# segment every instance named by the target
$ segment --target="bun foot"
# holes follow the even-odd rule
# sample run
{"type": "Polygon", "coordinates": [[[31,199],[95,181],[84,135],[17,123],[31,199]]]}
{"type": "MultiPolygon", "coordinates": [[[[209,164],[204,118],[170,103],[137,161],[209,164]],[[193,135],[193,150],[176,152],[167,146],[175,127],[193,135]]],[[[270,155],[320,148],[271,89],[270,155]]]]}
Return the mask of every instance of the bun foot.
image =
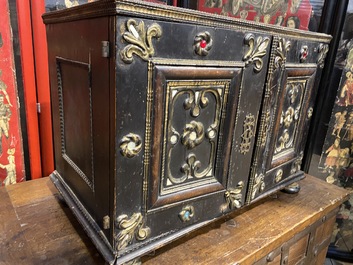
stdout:
{"type": "Polygon", "coordinates": [[[282,191],[289,194],[295,194],[299,192],[300,191],[300,187],[299,183],[295,182],[285,187],[282,191]]]}

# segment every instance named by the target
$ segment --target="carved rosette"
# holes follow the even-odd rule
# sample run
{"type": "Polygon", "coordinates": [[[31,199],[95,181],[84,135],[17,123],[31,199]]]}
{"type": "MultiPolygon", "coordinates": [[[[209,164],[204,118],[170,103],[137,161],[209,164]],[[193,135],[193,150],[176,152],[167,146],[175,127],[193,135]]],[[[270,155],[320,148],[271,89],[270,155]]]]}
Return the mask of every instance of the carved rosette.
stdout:
{"type": "Polygon", "coordinates": [[[190,219],[194,216],[194,207],[189,205],[183,207],[181,212],[179,213],[179,217],[183,222],[187,222],[191,220],[190,219]]]}
{"type": "Polygon", "coordinates": [[[235,189],[230,189],[225,192],[225,198],[228,204],[230,209],[239,208],[242,206],[242,193],[241,193],[244,187],[244,182],[242,181],[240,181],[235,189]]]}
{"type": "Polygon", "coordinates": [[[307,114],[307,118],[310,119],[312,117],[314,109],[313,111],[313,107],[310,107],[308,110],[307,114]]]}
{"type": "Polygon", "coordinates": [[[259,73],[262,69],[263,65],[263,60],[262,58],[266,55],[267,51],[268,43],[269,45],[270,40],[268,37],[264,37],[260,36],[255,40],[255,35],[251,33],[250,33],[245,36],[245,37],[244,41],[247,46],[249,46],[249,48],[246,54],[244,55],[243,60],[244,61],[246,66],[252,63],[254,63],[254,71],[259,73]]]}
{"type": "Polygon", "coordinates": [[[186,146],[188,149],[192,149],[198,145],[203,141],[204,137],[204,127],[202,123],[200,122],[192,121],[188,124],[186,124],[183,133],[181,137],[182,144],[186,146]]]}
{"type": "Polygon", "coordinates": [[[323,68],[324,66],[325,59],[329,50],[329,45],[327,44],[320,44],[318,50],[319,55],[318,56],[317,64],[318,64],[320,68],[323,68]]]}
{"type": "Polygon", "coordinates": [[[126,31],[122,35],[123,39],[130,44],[125,47],[120,53],[121,59],[126,63],[132,63],[134,54],[138,56],[142,59],[146,61],[155,54],[154,48],[152,42],[152,38],[157,38],[161,37],[162,33],[161,27],[157,24],[153,24],[146,29],[143,20],[138,23],[133,19],[129,19],[126,23],[126,31]]]}
{"type": "Polygon", "coordinates": [[[119,251],[125,248],[135,239],[139,241],[143,241],[148,237],[150,233],[150,229],[147,227],[143,227],[144,225],[143,221],[143,217],[141,213],[134,213],[130,218],[126,215],[122,215],[117,218],[116,225],[119,232],[115,237],[116,243],[116,250],[119,251]]]}
{"type": "Polygon", "coordinates": [[[290,41],[286,41],[285,38],[279,38],[278,46],[277,47],[275,51],[276,54],[274,63],[275,67],[276,68],[280,68],[284,66],[285,65],[287,53],[290,49],[291,45],[290,41]]]}
{"type": "Polygon", "coordinates": [[[240,153],[245,154],[248,152],[249,152],[251,145],[251,141],[255,134],[255,119],[254,115],[248,113],[244,121],[243,128],[243,133],[241,136],[242,140],[240,146],[240,153]]]}
{"type": "Polygon", "coordinates": [[[141,151],[142,147],[142,141],[139,135],[133,133],[129,133],[129,134],[123,137],[120,143],[120,151],[122,155],[128,158],[131,158],[135,156],[141,151]]]}
{"type": "Polygon", "coordinates": [[[209,32],[205,31],[196,35],[194,41],[194,45],[193,45],[195,53],[200,56],[207,56],[212,47],[213,43],[213,41],[209,32]]]}
{"type": "Polygon", "coordinates": [[[263,174],[260,174],[255,176],[254,182],[251,195],[251,199],[253,199],[255,198],[257,193],[260,193],[264,191],[265,187],[264,176],[263,174]]]}
{"type": "Polygon", "coordinates": [[[307,60],[307,57],[309,54],[308,46],[306,45],[305,45],[301,47],[300,54],[300,62],[303,63],[307,60]]]}

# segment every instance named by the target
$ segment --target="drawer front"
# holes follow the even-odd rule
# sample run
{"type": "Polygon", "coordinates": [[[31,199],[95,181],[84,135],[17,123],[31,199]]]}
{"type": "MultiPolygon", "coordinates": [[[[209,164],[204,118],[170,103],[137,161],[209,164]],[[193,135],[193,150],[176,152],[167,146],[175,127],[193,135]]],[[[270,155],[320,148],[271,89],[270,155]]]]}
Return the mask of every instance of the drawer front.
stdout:
{"type": "Polygon", "coordinates": [[[118,220],[124,220],[123,216],[141,221],[139,227],[147,227],[150,234],[143,239],[133,238],[127,243],[120,236],[123,232],[118,223],[116,230],[116,249],[122,255],[143,244],[152,243],[158,239],[169,241],[179,233],[185,233],[244,204],[255,140],[256,126],[260,109],[269,56],[271,41],[270,37],[260,34],[193,25],[172,23],[124,17],[119,17],[117,24],[118,32],[117,39],[116,138],[119,152],[116,153],[116,171],[117,185],[116,208],[118,220]]]}

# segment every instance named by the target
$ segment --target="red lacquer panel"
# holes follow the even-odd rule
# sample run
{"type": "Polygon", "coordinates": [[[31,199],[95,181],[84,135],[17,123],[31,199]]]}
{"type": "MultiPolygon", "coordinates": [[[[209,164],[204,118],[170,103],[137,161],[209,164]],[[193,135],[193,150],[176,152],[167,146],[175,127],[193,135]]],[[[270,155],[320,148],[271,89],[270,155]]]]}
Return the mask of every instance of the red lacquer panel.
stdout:
{"type": "Polygon", "coordinates": [[[12,41],[13,39],[10,23],[8,3],[7,0],[0,0],[0,8],[1,12],[0,21],[0,185],[8,185],[25,180],[24,163],[22,144],[22,138],[20,126],[19,108],[20,108],[18,101],[16,80],[12,41]]]}
{"type": "Polygon", "coordinates": [[[305,30],[308,30],[309,21],[312,14],[312,7],[309,0],[198,0],[198,10],[240,18],[253,21],[262,22],[268,24],[272,24],[305,30]]]}

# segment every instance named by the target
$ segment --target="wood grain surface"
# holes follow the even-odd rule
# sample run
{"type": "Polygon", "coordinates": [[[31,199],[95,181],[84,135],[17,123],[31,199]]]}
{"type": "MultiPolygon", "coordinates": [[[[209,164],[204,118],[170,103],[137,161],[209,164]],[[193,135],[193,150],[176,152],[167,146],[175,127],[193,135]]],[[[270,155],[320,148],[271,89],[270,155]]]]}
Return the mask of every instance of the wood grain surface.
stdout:
{"type": "MultiPolygon", "coordinates": [[[[330,213],[349,197],[348,191],[326,183],[311,176],[307,176],[301,183],[302,189],[299,194],[293,195],[278,193],[267,198],[230,216],[225,217],[182,238],[142,258],[143,264],[236,264],[252,264],[265,256],[273,250],[279,247],[301,231],[330,213]]],[[[104,264],[104,261],[54,187],[48,177],[0,188],[0,264],[104,264]]]]}

